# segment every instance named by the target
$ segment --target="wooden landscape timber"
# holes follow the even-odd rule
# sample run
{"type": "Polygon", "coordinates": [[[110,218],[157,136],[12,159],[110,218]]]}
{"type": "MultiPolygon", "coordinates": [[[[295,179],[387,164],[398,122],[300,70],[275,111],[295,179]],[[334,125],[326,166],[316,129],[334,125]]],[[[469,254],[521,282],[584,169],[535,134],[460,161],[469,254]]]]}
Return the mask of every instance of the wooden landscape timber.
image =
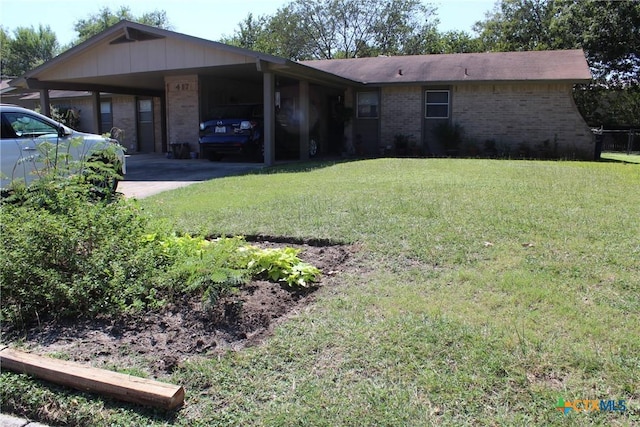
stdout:
{"type": "Polygon", "coordinates": [[[8,348],[0,350],[0,369],[6,369],[16,372],[32,375],[45,380],[73,388],[81,391],[94,393],[137,404],[156,407],[171,410],[178,408],[184,403],[185,392],[183,387],[152,380],[83,365],[72,362],[40,356],[8,348]]]}

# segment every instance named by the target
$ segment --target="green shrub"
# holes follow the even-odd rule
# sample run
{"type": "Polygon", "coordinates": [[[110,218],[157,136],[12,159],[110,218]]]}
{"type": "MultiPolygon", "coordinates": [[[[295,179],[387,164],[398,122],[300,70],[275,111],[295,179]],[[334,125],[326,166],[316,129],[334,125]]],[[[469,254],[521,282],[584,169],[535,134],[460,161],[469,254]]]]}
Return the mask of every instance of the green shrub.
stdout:
{"type": "Polygon", "coordinates": [[[436,125],[433,132],[436,138],[446,150],[458,150],[463,142],[464,136],[464,128],[458,123],[443,122],[436,125]]]}
{"type": "Polygon", "coordinates": [[[264,276],[271,280],[284,282],[293,287],[307,287],[319,277],[320,271],[297,258],[298,251],[291,248],[277,249],[260,249],[250,245],[241,237],[207,240],[200,236],[179,235],[152,221],[141,211],[136,202],[120,198],[109,200],[92,198],[88,184],[81,185],[70,179],[39,180],[3,206],[0,215],[0,291],[2,295],[1,319],[17,323],[29,323],[38,318],[50,316],[59,317],[76,315],[95,316],[99,314],[113,314],[156,307],[187,294],[200,294],[211,303],[256,276],[264,276]]]}
{"type": "MultiPolygon", "coordinates": [[[[135,201],[126,200],[108,190],[117,177],[109,172],[109,162],[100,161],[74,162],[62,148],[41,144],[39,178],[28,186],[14,182],[8,196],[1,199],[0,220],[0,292],[2,296],[0,320],[27,324],[38,318],[83,315],[113,314],[158,307],[185,294],[201,294],[213,304],[220,296],[259,275],[266,273],[271,280],[283,281],[294,287],[307,285],[318,277],[320,271],[300,261],[293,249],[261,251],[248,245],[243,238],[222,238],[213,240],[177,234],[155,222],[142,212],[135,201]],[[106,178],[109,183],[106,187],[97,185],[106,178]]],[[[105,149],[103,161],[113,154],[105,149]]]]}
{"type": "Polygon", "coordinates": [[[122,165],[119,157],[122,147],[116,144],[106,144],[102,147],[96,147],[90,152],[83,148],[84,141],[82,137],[76,137],[66,141],[60,141],[56,143],[45,141],[40,142],[36,145],[37,149],[33,155],[24,157],[18,160],[18,164],[28,163],[35,180],[27,186],[22,178],[16,178],[12,180],[7,189],[3,189],[4,203],[25,203],[34,198],[34,193],[45,192],[55,186],[73,187],[74,191],[84,196],[88,195],[92,198],[108,199],[114,197],[118,181],[122,178],[122,165]],[[76,152],[76,158],[71,152],[76,152]]]}
{"type": "Polygon", "coordinates": [[[87,192],[78,191],[78,186],[53,180],[47,183],[39,180],[38,191],[31,191],[22,204],[4,203],[0,215],[0,283],[3,302],[1,311],[3,319],[28,322],[36,316],[111,313],[125,310],[152,296],[154,271],[162,260],[155,255],[158,249],[144,241],[143,237],[148,231],[148,220],[140,211],[135,202],[119,199],[112,201],[93,201],[85,197],[87,192]]]}

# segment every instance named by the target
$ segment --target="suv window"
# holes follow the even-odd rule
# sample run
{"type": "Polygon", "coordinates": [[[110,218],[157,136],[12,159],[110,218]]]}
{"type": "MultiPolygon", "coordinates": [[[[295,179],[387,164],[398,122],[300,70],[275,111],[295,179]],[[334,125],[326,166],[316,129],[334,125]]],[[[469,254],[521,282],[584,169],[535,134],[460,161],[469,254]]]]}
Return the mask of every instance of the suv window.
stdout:
{"type": "MultiPolygon", "coordinates": [[[[54,125],[48,122],[42,120],[34,116],[18,112],[3,112],[3,120],[10,125],[18,138],[31,138],[46,135],[58,135],[58,128],[54,125]]],[[[3,133],[3,137],[10,136],[3,133]]]]}

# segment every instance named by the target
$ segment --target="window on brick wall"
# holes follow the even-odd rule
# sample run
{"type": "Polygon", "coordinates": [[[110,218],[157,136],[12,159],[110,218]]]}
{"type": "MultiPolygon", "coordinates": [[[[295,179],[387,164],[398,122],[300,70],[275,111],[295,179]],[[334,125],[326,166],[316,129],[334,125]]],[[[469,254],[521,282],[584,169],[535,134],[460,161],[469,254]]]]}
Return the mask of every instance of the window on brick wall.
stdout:
{"type": "Polygon", "coordinates": [[[379,110],[379,98],[377,92],[358,92],[357,95],[357,118],[378,118],[379,110]]]}
{"type": "Polygon", "coordinates": [[[111,101],[101,101],[100,104],[101,126],[101,133],[105,133],[110,132],[113,126],[112,104],[111,101]]]}
{"type": "Polygon", "coordinates": [[[425,110],[425,117],[428,119],[443,119],[449,117],[449,103],[450,95],[448,90],[427,90],[425,96],[426,107],[425,110]]]}

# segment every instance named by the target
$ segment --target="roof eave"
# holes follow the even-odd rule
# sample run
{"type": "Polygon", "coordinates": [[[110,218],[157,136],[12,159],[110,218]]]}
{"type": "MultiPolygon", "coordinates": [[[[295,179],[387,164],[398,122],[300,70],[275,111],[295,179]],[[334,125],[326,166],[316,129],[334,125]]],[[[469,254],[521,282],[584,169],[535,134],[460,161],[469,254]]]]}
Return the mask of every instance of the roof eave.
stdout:
{"type": "Polygon", "coordinates": [[[501,80],[496,79],[486,80],[443,80],[421,81],[410,81],[402,82],[396,81],[390,82],[386,81],[374,82],[362,82],[361,84],[368,86],[434,86],[455,85],[462,84],[466,85],[477,84],[524,84],[528,83],[537,84],[563,83],[578,84],[587,84],[593,81],[591,78],[587,79],[575,79],[527,79],[513,80],[509,79],[501,80]]]}
{"type": "MultiPolygon", "coordinates": [[[[218,48],[225,51],[248,56],[253,56],[256,60],[260,60],[279,65],[284,65],[291,61],[275,56],[217,42],[183,34],[126,20],[122,20],[117,24],[95,35],[83,42],[67,50],[54,58],[39,66],[27,72],[22,76],[15,80],[16,84],[25,84],[29,78],[33,78],[42,72],[55,66],[69,58],[91,48],[100,43],[106,40],[111,40],[118,36],[127,35],[130,28],[152,34],[161,37],[171,37],[188,40],[195,43],[204,44],[218,48]]],[[[11,81],[10,85],[15,86],[11,81]]]]}

